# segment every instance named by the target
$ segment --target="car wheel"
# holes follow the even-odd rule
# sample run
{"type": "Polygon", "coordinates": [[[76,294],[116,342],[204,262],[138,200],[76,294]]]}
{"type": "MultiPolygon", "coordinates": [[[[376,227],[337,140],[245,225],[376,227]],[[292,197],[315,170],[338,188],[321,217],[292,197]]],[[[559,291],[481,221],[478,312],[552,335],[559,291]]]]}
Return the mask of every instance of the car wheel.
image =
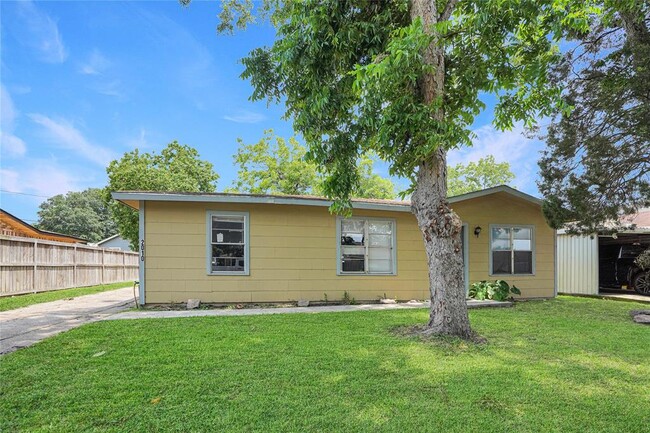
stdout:
{"type": "Polygon", "coordinates": [[[645,295],[650,295],[650,272],[641,272],[634,277],[633,282],[635,291],[640,294],[645,295]]]}

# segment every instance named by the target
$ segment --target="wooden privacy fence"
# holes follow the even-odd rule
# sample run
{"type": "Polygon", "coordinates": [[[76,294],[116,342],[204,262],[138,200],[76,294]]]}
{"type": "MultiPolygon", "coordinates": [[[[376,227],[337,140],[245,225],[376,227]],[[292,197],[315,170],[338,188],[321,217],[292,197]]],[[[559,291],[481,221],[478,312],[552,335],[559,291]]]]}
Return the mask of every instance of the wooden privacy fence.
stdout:
{"type": "Polygon", "coordinates": [[[91,246],[9,236],[0,236],[0,296],[49,291],[67,288],[87,286],[133,280],[137,280],[138,276],[139,257],[138,253],[106,249],[91,246]]]}

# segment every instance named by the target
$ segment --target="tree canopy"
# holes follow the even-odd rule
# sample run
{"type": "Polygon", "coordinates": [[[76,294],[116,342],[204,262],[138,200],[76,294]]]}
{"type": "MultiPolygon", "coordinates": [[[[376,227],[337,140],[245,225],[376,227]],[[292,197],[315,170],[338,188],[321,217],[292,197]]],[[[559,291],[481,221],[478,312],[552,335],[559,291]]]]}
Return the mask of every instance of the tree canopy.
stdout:
{"type": "MultiPolygon", "coordinates": [[[[306,149],[293,136],[288,140],[274,135],[273,130],[267,130],[264,136],[255,144],[245,144],[240,138],[238,151],[234,158],[235,165],[239,166],[237,178],[226,192],[238,192],[258,194],[284,194],[301,195],[306,194],[323,195],[323,175],[318,171],[318,166],[306,159],[306,149]]],[[[390,199],[395,197],[395,186],[391,180],[382,177],[373,170],[375,162],[371,155],[363,155],[358,161],[356,169],[359,173],[359,179],[360,183],[353,193],[353,197],[390,199]]]]}
{"type": "Polygon", "coordinates": [[[650,206],[650,3],[643,0],[629,0],[616,2],[604,2],[605,14],[592,16],[589,32],[569,34],[574,47],[566,53],[554,71],[554,79],[566,87],[563,97],[565,105],[573,107],[570,111],[555,110],[546,137],[548,147],[540,162],[541,174],[540,190],[545,197],[544,212],[551,225],[557,229],[568,222],[570,231],[592,233],[601,229],[604,222],[616,222],[621,214],[633,213],[640,207],[650,206]]]}
{"type": "Polygon", "coordinates": [[[132,190],[188,192],[214,192],[219,175],[213,170],[213,165],[209,162],[201,160],[197,150],[187,145],[182,145],[173,140],[159,153],[141,153],[138,149],[125,153],[121,159],[112,161],[107,168],[108,182],[106,189],[106,198],[110,203],[110,210],[117,224],[120,234],[129,241],[134,250],[139,249],[138,241],[139,237],[137,212],[120,203],[110,200],[110,192],[132,190]]]}
{"type": "Polygon", "coordinates": [[[453,166],[448,167],[447,175],[448,189],[448,194],[450,197],[500,185],[506,185],[513,181],[515,176],[510,169],[510,164],[506,162],[497,163],[492,155],[481,158],[476,162],[470,162],[466,164],[459,163],[453,166]]]}
{"type": "Polygon", "coordinates": [[[117,226],[112,218],[107,204],[104,199],[102,190],[97,188],[91,188],[78,192],[69,192],[64,195],[57,195],[49,198],[39,205],[37,228],[78,237],[93,242],[97,242],[117,233],[117,226]]]}
{"type": "MultiPolygon", "coordinates": [[[[559,57],[557,43],[567,26],[584,32],[589,25],[590,2],[574,0],[403,0],[385,1],[307,0],[299,2],[268,0],[259,8],[266,12],[277,32],[273,45],[256,49],[243,59],[245,77],[253,86],[252,99],[283,103],[295,129],[305,138],[308,157],[328,174],[323,186],[325,194],[334,199],[333,212],[350,213],[350,199],[361,180],[356,168],[358,156],[372,150],[390,164],[390,173],[411,179],[412,209],[422,233],[428,262],[432,312],[425,332],[471,336],[466,307],[460,243],[461,222],[447,203],[446,151],[472,143],[471,123],[485,107],[484,99],[489,95],[495,98],[494,123],[499,129],[510,129],[517,120],[532,125],[538,116],[549,115],[561,89],[549,79],[548,68],[559,57]]],[[[253,17],[251,0],[229,0],[222,3],[220,30],[246,27],[253,17]]]]}

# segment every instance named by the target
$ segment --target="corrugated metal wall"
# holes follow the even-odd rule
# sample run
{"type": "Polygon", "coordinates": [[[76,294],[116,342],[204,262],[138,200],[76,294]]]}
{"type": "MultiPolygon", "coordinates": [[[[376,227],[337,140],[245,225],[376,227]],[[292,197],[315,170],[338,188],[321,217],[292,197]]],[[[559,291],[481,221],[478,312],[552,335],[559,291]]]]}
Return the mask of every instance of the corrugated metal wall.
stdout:
{"type": "Polygon", "coordinates": [[[557,254],[558,260],[557,269],[558,293],[584,294],[590,294],[594,295],[598,294],[598,236],[574,236],[558,233],[557,238],[557,254]]]}

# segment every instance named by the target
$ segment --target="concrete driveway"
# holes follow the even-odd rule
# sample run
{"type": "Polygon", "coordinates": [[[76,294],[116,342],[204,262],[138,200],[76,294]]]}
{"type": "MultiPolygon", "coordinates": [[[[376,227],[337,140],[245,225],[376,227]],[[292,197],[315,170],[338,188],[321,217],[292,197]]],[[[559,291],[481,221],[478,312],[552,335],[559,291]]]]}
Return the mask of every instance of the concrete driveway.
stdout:
{"type": "Polygon", "coordinates": [[[14,351],[20,348],[29,346],[50,336],[66,331],[84,324],[96,321],[134,306],[133,291],[131,287],[68,299],[38,304],[10,311],[0,312],[0,355],[14,351]]]}

